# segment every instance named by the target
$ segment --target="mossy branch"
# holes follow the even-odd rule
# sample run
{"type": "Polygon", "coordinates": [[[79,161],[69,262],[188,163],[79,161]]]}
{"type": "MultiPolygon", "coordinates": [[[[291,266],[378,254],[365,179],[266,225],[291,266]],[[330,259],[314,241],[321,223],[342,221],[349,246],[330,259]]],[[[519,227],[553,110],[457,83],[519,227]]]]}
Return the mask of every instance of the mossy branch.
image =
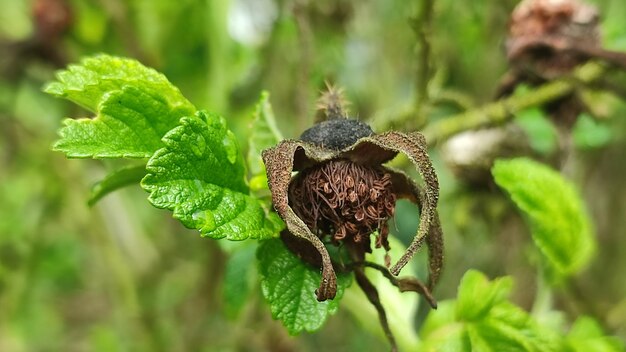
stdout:
{"type": "Polygon", "coordinates": [[[511,96],[475,109],[470,110],[429,124],[422,132],[431,146],[441,142],[461,132],[488,126],[500,125],[510,120],[519,112],[527,108],[544,105],[573,92],[581,85],[588,85],[602,78],[607,71],[605,66],[592,62],[581,66],[576,69],[572,76],[552,81],[536,88],[522,95],[511,96]]]}
{"type": "MultiPolygon", "coordinates": [[[[552,81],[537,87],[521,95],[510,96],[489,104],[479,107],[429,123],[422,132],[428,142],[432,146],[444,141],[453,136],[464,131],[490,126],[500,125],[514,118],[515,114],[527,108],[541,106],[571,93],[581,86],[589,86],[601,83],[607,72],[607,67],[597,62],[591,62],[578,67],[571,76],[552,81]]],[[[410,119],[415,119],[418,112],[402,114],[395,118],[388,118],[380,121],[376,126],[376,130],[384,130],[393,125],[397,126],[405,124],[410,119]]]]}

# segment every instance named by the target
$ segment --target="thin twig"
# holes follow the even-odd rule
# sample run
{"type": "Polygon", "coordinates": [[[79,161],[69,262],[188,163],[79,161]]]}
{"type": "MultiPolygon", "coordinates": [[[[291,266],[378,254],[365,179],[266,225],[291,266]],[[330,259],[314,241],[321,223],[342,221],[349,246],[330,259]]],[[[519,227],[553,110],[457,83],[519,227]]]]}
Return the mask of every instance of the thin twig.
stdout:
{"type": "Polygon", "coordinates": [[[355,270],[359,267],[368,267],[379,271],[384,277],[388,279],[390,283],[398,288],[400,292],[405,292],[409,291],[416,292],[424,297],[431,307],[436,309],[437,305],[436,301],[427,287],[422,282],[415,278],[408,277],[398,278],[391,273],[388,268],[379,264],[367,261],[361,261],[357,262],[353,262],[347,266],[355,270]]]}
{"type": "Polygon", "coordinates": [[[434,4],[434,0],[418,0],[416,15],[409,20],[417,38],[417,64],[415,88],[416,89],[415,100],[415,108],[417,119],[417,126],[423,126],[426,122],[426,115],[423,111],[429,100],[428,89],[428,85],[432,76],[431,57],[431,47],[429,38],[432,28],[432,23],[434,4]]]}
{"type": "MultiPolygon", "coordinates": [[[[375,308],[378,314],[379,320],[384,333],[391,346],[391,351],[398,351],[396,340],[390,328],[385,309],[382,305],[377,289],[367,277],[365,274],[363,265],[355,265],[355,263],[359,263],[364,264],[364,253],[355,247],[353,243],[349,243],[346,247],[353,262],[350,266],[353,268],[357,283],[364,293],[369,301],[375,308]]],[[[377,264],[371,263],[371,264],[375,265],[377,264]]]]}
{"type": "Polygon", "coordinates": [[[297,77],[297,83],[295,91],[296,107],[296,113],[299,130],[303,130],[306,123],[309,112],[310,75],[312,63],[312,58],[314,57],[313,48],[314,33],[311,26],[309,14],[309,8],[310,4],[308,0],[300,0],[295,3],[293,10],[294,18],[296,23],[298,35],[299,59],[297,77]]]}

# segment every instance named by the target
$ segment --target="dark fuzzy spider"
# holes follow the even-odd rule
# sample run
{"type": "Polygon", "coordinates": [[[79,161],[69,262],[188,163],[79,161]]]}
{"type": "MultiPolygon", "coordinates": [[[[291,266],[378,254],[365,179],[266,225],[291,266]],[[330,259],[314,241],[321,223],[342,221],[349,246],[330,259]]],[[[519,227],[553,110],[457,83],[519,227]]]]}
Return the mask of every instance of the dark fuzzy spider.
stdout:
{"type": "MultiPolygon", "coordinates": [[[[339,91],[330,88],[320,99],[320,106],[325,112],[327,119],[318,123],[303,133],[299,140],[285,140],[263,152],[263,159],[265,164],[274,207],[288,227],[282,234],[284,242],[304,244],[312,250],[313,261],[321,266],[322,280],[316,294],[319,301],[334,299],[336,292],[336,274],[324,241],[329,237],[332,244],[344,244],[350,254],[357,281],[376,306],[377,294],[374,289],[367,288],[366,278],[362,275],[364,265],[382,271],[400,290],[420,291],[435,306],[430,291],[438,279],[443,260],[443,240],[436,208],[438,197],[438,180],[428,155],[424,137],[418,132],[407,133],[391,131],[376,135],[366,123],[347,118],[339,91]],[[387,221],[393,215],[396,199],[405,198],[418,205],[420,212],[420,223],[415,237],[402,257],[389,270],[384,266],[365,262],[365,252],[370,252],[370,234],[377,233],[376,246],[389,250],[387,221]],[[429,246],[429,280],[426,286],[414,279],[399,279],[395,278],[424,242],[429,246]],[[402,172],[382,166],[400,153],[406,154],[425,181],[423,189],[402,172]]],[[[301,256],[307,256],[306,251],[299,250],[301,256]]]]}

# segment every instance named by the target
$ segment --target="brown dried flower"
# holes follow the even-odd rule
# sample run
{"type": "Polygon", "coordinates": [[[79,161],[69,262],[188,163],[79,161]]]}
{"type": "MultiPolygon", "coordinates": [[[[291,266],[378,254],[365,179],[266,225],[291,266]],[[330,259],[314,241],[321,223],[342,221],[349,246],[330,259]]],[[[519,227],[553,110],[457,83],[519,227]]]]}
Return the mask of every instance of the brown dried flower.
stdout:
{"type": "Polygon", "coordinates": [[[360,121],[347,118],[344,107],[345,103],[338,90],[330,87],[320,101],[320,106],[326,114],[327,119],[318,123],[303,133],[299,140],[286,140],[263,152],[274,207],[288,227],[282,237],[289,235],[297,238],[290,243],[301,242],[316,252],[313,256],[307,254],[302,256],[319,258],[313,261],[320,263],[322,272],[322,281],[316,293],[319,301],[333,299],[336,293],[336,282],[335,269],[324,243],[327,239],[334,244],[344,244],[352,256],[354,263],[364,262],[365,252],[371,251],[370,234],[377,233],[375,246],[389,249],[387,220],[394,215],[395,199],[405,198],[417,204],[420,209],[420,224],[414,239],[405,253],[389,270],[396,276],[424,242],[429,246],[430,264],[429,283],[420,289],[434,306],[430,291],[438,279],[443,261],[441,231],[436,210],[438,195],[438,180],[428,155],[424,138],[419,132],[406,133],[391,131],[375,135],[368,125],[360,121]],[[416,167],[424,181],[423,189],[402,172],[382,166],[400,153],[404,153],[416,167]]]}

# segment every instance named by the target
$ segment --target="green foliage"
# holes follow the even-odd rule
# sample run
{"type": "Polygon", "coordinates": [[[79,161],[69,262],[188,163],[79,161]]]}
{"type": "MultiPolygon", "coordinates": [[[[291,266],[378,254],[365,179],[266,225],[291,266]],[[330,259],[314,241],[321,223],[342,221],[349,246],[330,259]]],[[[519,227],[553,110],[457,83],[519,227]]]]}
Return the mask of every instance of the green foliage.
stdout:
{"type": "Polygon", "coordinates": [[[275,145],[283,138],[277,126],[273,111],[269,99],[269,92],[263,91],[253,113],[253,120],[250,127],[252,132],[249,139],[249,146],[247,160],[249,170],[253,176],[265,175],[265,167],[261,157],[262,151],[275,145]]]}
{"type": "Polygon", "coordinates": [[[493,307],[505,301],[513,286],[513,282],[510,277],[506,277],[497,279],[490,283],[485,276],[478,272],[474,271],[468,271],[465,275],[460,285],[457,303],[456,315],[460,320],[469,321],[478,321],[484,319],[491,311],[493,307]]]}
{"type": "Polygon", "coordinates": [[[250,185],[251,189],[261,195],[263,191],[269,191],[265,166],[262,160],[261,154],[263,150],[275,145],[283,138],[277,126],[272,108],[269,99],[269,93],[264,91],[255,107],[250,128],[252,131],[249,138],[249,146],[247,158],[248,169],[251,174],[250,185]]]}
{"type": "Polygon", "coordinates": [[[613,352],[624,351],[624,344],[617,337],[609,337],[605,335],[600,326],[594,319],[586,316],[580,316],[575,322],[570,330],[566,340],[568,349],[573,352],[613,352]]]}
{"type": "Polygon", "coordinates": [[[150,68],[144,66],[136,60],[106,55],[99,55],[83,59],[79,65],[69,65],[67,69],[56,72],[57,81],[48,84],[44,90],[48,93],[67,99],[91,111],[96,111],[101,102],[105,99],[106,94],[120,90],[127,86],[131,86],[142,90],[146,89],[159,92],[161,98],[174,108],[181,108],[185,110],[194,110],[193,106],[176,87],[171,84],[164,75],[150,68]]]}
{"type": "Polygon", "coordinates": [[[233,251],[230,256],[226,265],[224,276],[224,285],[222,290],[224,303],[224,307],[228,316],[232,318],[236,317],[246,304],[252,290],[254,284],[251,282],[256,279],[255,270],[255,254],[257,247],[256,243],[245,242],[245,245],[240,246],[233,251]]]}
{"type": "Polygon", "coordinates": [[[558,142],[555,128],[546,117],[545,112],[538,108],[530,108],[518,113],[516,117],[515,123],[519,125],[527,134],[531,148],[535,151],[543,155],[548,155],[556,150],[558,142]]]}
{"type": "Polygon", "coordinates": [[[102,180],[93,185],[88,203],[89,205],[93,205],[106,195],[116,190],[129,185],[138,184],[145,175],[146,174],[145,165],[140,165],[125,167],[115,171],[109,174],[102,180]]]}
{"type": "Polygon", "coordinates": [[[158,149],[163,146],[161,139],[165,133],[177,125],[181,117],[193,114],[195,109],[169,81],[162,74],[145,67],[134,60],[102,55],[85,59],[78,65],[70,65],[68,69],[57,73],[57,82],[50,83],[44,90],[48,93],[70,100],[98,114],[95,119],[68,119],[64,121],[65,127],[60,130],[61,139],[55,143],[54,149],[66,153],[67,157],[86,158],[148,158],[158,149]]]}
{"type": "Polygon", "coordinates": [[[589,261],[595,248],[595,244],[590,221],[586,213],[580,196],[571,183],[566,180],[558,173],[543,164],[524,158],[497,161],[492,169],[496,183],[508,193],[515,204],[526,216],[530,226],[533,239],[552,267],[562,274],[567,275],[575,273],[589,261]]]}
{"type": "Polygon", "coordinates": [[[422,329],[421,336],[424,340],[422,351],[559,351],[560,342],[559,335],[552,331],[543,328],[530,316],[520,308],[509,302],[507,298],[512,288],[512,279],[507,277],[490,281],[481,273],[470,269],[464,276],[459,286],[457,301],[442,302],[437,311],[429,316],[422,329]]]}
{"type": "MultiPolygon", "coordinates": [[[[142,160],[67,162],[61,154],[48,151],[61,117],[93,117],[119,125],[116,117],[104,117],[98,108],[110,93],[135,99],[125,87],[151,83],[131,74],[125,84],[109,76],[109,93],[90,95],[96,100],[89,113],[39,92],[41,85],[52,77],[53,68],[99,51],[134,57],[164,73],[195,105],[223,114],[247,155],[246,138],[257,133],[247,115],[262,88],[270,89],[277,124],[287,137],[296,136],[312,122],[313,99],[327,78],[344,88],[353,104],[351,115],[371,123],[412,130],[413,119],[395,122],[394,117],[414,111],[416,86],[425,82],[416,72],[416,64],[430,63],[429,104],[423,109],[430,125],[457,111],[456,100],[447,104],[445,98],[459,93],[459,107],[470,109],[491,99],[507,66],[501,44],[505,41],[507,16],[519,0],[461,2],[450,0],[436,1],[427,36],[431,55],[421,56],[415,33],[406,22],[424,2],[361,2],[352,0],[299,2],[293,8],[280,1],[190,1],[0,0],[0,183],[0,351],[88,350],[92,351],[219,350],[268,350],[279,348],[295,350],[387,350],[375,312],[364,298],[349,307],[349,294],[364,295],[355,284],[344,292],[341,305],[356,314],[357,323],[347,314],[338,314],[314,335],[288,339],[268,321],[268,309],[251,298],[235,321],[225,319],[256,293],[255,258],[248,262],[256,241],[209,241],[174,235],[181,227],[146,203],[137,187],[108,198],[89,210],[83,203],[94,176],[105,170],[146,163],[153,152],[165,146],[160,138],[197,110],[190,105],[147,147],[134,155],[142,160]],[[41,5],[68,4],[72,13],[70,26],[55,39],[41,26],[47,23],[32,10],[41,5]],[[238,39],[241,30],[259,39],[252,44],[238,39]]],[[[576,147],[594,148],[593,153],[573,154],[576,175],[583,177],[591,213],[601,216],[598,222],[599,249],[591,267],[577,276],[577,285],[561,287],[553,296],[565,310],[561,327],[541,326],[548,331],[565,331],[570,319],[582,313],[596,315],[598,322],[582,317],[574,324],[561,351],[623,351],[617,340],[601,336],[599,326],[625,340],[624,280],[618,280],[626,264],[625,197],[623,150],[626,107],[595,99],[588,105],[599,119],[580,118],[572,134],[576,147]]],[[[466,188],[473,207],[459,207],[459,185],[432,148],[442,192],[439,209],[446,232],[446,266],[434,297],[450,297],[467,267],[480,267],[491,273],[507,270],[527,282],[534,275],[525,248],[510,248],[509,234],[519,231],[517,222],[502,227],[502,211],[494,212],[496,193],[466,188]],[[460,229],[451,218],[456,215],[467,217],[469,226],[460,229]]],[[[416,299],[416,295],[383,286],[378,273],[365,270],[377,287],[401,351],[415,351],[401,342],[420,328],[424,311],[395,298],[416,299]]],[[[428,334],[421,328],[424,349],[458,351],[471,349],[465,322],[458,322],[456,303],[449,300],[427,314],[429,327],[438,319],[448,325],[428,334]]],[[[625,0],[588,0],[600,8],[603,47],[620,50],[626,49],[625,0]]],[[[545,119],[535,120],[516,115],[528,134],[535,152],[555,147],[552,128],[545,119]]],[[[269,195],[263,173],[248,163],[252,196],[269,195]]],[[[73,141],[81,150],[76,155],[124,155],[124,144],[115,151],[73,141]]],[[[115,189],[108,182],[122,183],[124,169],[95,188],[96,196],[115,189]]],[[[514,296],[529,305],[534,290],[522,285],[514,296]]],[[[395,219],[398,226],[418,219],[398,210],[395,219]]],[[[74,135],[97,128],[73,121],[74,135]]],[[[612,74],[605,77],[623,91],[625,79],[612,74]]],[[[424,277],[426,267],[418,257],[413,266],[424,277]]],[[[124,71],[114,67],[108,75],[122,77],[124,71]]],[[[148,95],[170,94],[156,87],[148,95]]],[[[585,90],[584,84],[576,84],[576,94],[585,90]]],[[[63,93],[64,83],[58,81],[56,91],[63,93]]],[[[59,11],[45,11],[57,20],[59,11]]]]}
{"type": "Polygon", "coordinates": [[[262,242],[257,250],[263,295],[269,303],[273,318],[281,320],[291,335],[306,331],[311,332],[319,329],[330,315],[335,313],[345,290],[351,283],[351,275],[337,274],[337,293],[335,299],[322,302],[318,302],[314,292],[318,288],[321,278],[320,271],[303,262],[286,248],[280,239],[273,239],[262,242]]]}
{"type": "Polygon", "coordinates": [[[148,173],[141,183],[143,188],[150,192],[149,200],[155,207],[169,209],[174,212],[174,217],[180,220],[186,227],[198,229],[202,235],[218,239],[241,240],[249,238],[267,238],[275,236],[280,227],[280,222],[263,207],[260,201],[248,195],[248,188],[245,182],[244,165],[235,136],[226,127],[225,119],[215,114],[198,111],[195,116],[181,118],[181,124],[165,135],[163,139],[165,147],[157,151],[146,166],[148,173]]]}
{"type": "Polygon", "coordinates": [[[592,117],[587,114],[581,114],[574,127],[572,135],[576,146],[582,149],[594,149],[603,147],[610,143],[613,138],[614,133],[610,128],[610,127],[603,123],[598,121],[594,121],[592,117]]]}

